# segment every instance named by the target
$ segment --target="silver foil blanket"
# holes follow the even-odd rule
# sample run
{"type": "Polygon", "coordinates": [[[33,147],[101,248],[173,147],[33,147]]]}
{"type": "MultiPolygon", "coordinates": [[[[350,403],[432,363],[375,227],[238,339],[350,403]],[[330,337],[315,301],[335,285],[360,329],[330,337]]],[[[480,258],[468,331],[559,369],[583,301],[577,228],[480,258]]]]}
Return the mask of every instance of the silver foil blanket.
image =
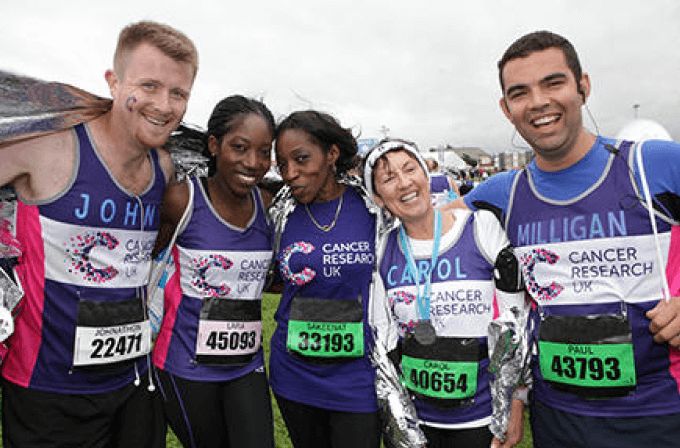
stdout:
{"type": "MultiPolygon", "coordinates": [[[[70,85],[57,82],[48,82],[7,72],[0,71],[0,148],[23,140],[37,137],[67,129],[81,123],[90,121],[104,114],[111,108],[112,100],[103,98],[70,85]]],[[[204,143],[204,132],[197,128],[183,124],[170,138],[164,147],[170,152],[179,181],[187,174],[207,176],[207,158],[201,155],[204,143]]]]}
{"type": "Polygon", "coordinates": [[[490,323],[488,329],[488,339],[490,358],[489,369],[490,375],[490,386],[492,398],[492,421],[490,429],[494,436],[500,440],[504,439],[509,420],[513,393],[519,385],[529,385],[531,381],[529,376],[528,363],[530,346],[527,327],[528,307],[521,309],[514,307],[505,311],[495,320],[490,323]]]}
{"type": "Polygon", "coordinates": [[[14,212],[16,205],[16,198],[12,191],[2,188],[0,191],[0,258],[16,258],[20,257],[23,249],[22,244],[15,238],[13,230],[14,212]]]}
{"type": "Polygon", "coordinates": [[[112,101],[97,96],[67,84],[52,82],[47,82],[6,72],[0,71],[0,147],[6,144],[63,130],[83,122],[89,121],[101,115],[110,109],[112,101]]]}
{"type": "Polygon", "coordinates": [[[377,372],[376,381],[376,391],[385,435],[391,448],[415,448],[424,447],[427,441],[418,424],[416,410],[407,392],[401,383],[396,369],[388,357],[386,349],[381,341],[376,341],[371,356],[377,372]]]}

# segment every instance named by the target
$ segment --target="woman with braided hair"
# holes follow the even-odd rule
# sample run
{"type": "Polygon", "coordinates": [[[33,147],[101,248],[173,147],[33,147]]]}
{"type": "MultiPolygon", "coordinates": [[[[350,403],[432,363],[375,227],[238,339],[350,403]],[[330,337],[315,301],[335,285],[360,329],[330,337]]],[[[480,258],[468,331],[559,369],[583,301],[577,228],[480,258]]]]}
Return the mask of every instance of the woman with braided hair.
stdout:
{"type": "Polygon", "coordinates": [[[268,263],[271,258],[271,234],[265,210],[271,198],[256,187],[270,167],[275,124],[270,110],[259,101],[237,95],[225,98],[216,105],[208,123],[205,150],[210,159],[208,176],[169,185],[163,200],[160,232],[155,251],[164,248],[188,207],[190,215],[171,249],[177,271],[165,285],[165,314],[155,346],[153,358],[164,399],[165,416],[185,448],[273,448],[273,424],[270,398],[262,348],[261,299],[268,263]]]}

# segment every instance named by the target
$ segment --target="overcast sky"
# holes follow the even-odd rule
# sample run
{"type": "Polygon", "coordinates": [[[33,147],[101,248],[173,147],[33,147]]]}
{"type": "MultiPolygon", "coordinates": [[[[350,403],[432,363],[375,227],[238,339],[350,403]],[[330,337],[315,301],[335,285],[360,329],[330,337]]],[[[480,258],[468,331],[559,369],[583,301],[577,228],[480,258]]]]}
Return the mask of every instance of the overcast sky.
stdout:
{"type": "MultiPolygon", "coordinates": [[[[359,136],[381,138],[385,127],[389,136],[414,140],[423,150],[440,145],[477,146],[488,152],[512,150],[513,129],[498,107],[500,93],[496,63],[509,44],[523,34],[540,29],[549,29],[567,37],[578,50],[584,70],[591,76],[592,90],[588,105],[600,134],[613,136],[635,116],[633,105],[639,104],[638,117],[657,121],[668,130],[674,140],[680,140],[680,2],[676,0],[495,0],[345,1],[327,0],[214,0],[145,0],[81,1],[3,0],[0,6],[0,69],[51,81],[66,82],[102,96],[109,96],[103,72],[111,67],[118,31],[128,23],[150,19],[170,24],[186,33],[199,48],[200,66],[184,121],[204,127],[215,103],[225,96],[238,93],[263,99],[278,119],[295,110],[313,108],[332,113],[359,136]]],[[[594,131],[596,126],[588,117],[585,124],[594,131]]]]}

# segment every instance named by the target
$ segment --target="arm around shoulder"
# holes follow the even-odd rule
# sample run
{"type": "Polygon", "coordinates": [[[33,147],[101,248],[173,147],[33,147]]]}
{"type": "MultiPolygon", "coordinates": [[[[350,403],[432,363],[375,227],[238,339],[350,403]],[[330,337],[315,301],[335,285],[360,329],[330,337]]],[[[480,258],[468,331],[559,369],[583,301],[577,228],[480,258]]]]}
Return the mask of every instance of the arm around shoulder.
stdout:
{"type": "Polygon", "coordinates": [[[186,208],[189,204],[189,188],[187,182],[171,182],[166,188],[164,194],[161,207],[161,223],[155,245],[152,254],[154,258],[165,248],[171,239],[177,227],[186,208]]]}

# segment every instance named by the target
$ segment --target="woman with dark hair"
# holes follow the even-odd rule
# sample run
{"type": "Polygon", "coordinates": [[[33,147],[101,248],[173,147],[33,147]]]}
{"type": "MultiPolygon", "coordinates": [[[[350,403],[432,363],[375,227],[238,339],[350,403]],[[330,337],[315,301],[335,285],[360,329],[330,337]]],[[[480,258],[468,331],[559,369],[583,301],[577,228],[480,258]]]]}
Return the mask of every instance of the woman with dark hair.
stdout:
{"type": "Polygon", "coordinates": [[[378,448],[380,428],[374,384],[375,373],[368,356],[372,346],[372,335],[367,322],[367,300],[371,275],[376,226],[375,209],[365,193],[358,178],[347,175],[347,170],[354,166],[357,144],[350,130],[344,128],[332,116],[316,111],[294,112],[278,125],[276,137],[276,158],[285,186],[275,200],[272,211],[275,222],[275,257],[284,288],[276,315],[277,327],[271,340],[270,381],[294,446],[298,448],[378,448]]]}
{"type": "Polygon", "coordinates": [[[177,271],[165,285],[165,314],[155,346],[153,358],[164,399],[164,409],[168,422],[184,447],[272,448],[274,444],[271,405],[262,349],[261,299],[267,267],[272,255],[271,234],[266,214],[271,195],[266,196],[256,187],[270,167],[275,124],[272,114],[262,102],[240,96],[231,96],[218,103],[209,120],[204,152],[210,157],[208,177],[169,185],[165,193],[161,216],[161,230],[155,252],[166,246],[186,210],[190,213],[171,250],[177,271]]]}

